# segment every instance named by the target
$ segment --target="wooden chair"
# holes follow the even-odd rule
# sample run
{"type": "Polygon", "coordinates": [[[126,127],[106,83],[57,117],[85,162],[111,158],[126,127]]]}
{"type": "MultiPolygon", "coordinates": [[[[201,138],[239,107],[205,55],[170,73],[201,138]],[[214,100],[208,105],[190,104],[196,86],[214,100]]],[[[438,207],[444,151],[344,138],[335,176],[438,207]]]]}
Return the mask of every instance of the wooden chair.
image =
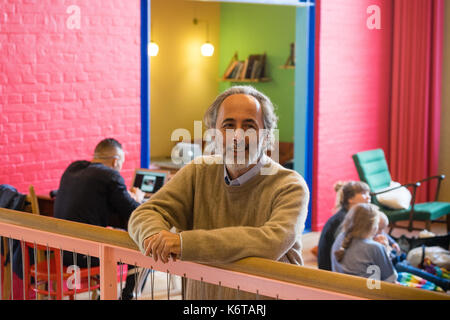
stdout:
{"type": "MultiPolygon", "coordinates": [[[[12,271],[12,267],[11,263],[5,264],[6,260],[10,255],[10,248],[8,239],[4,237],[0,237],[2,242],[3,254],[1,255],[1,259],[2,277],[1,281],[2,285],[2,298],[4,299],[11,296],[11,288],[12,284],[10,275],[12,271]]],[[[37,204],[35,191],[32,185],[29,188],[29,192],[25,198],[24,210],[28,212],[33,213],[39,214],[39,208],[37,204]]]]}
{"type": "Polygon", "coordinates": [[[26,203],[25,210],[34,214],[40,215],[38,200],[33,184],[29,186],[29,191],[26,197],[26,203]]]}
{"type": "Polygon", "coordinates": [[[368,184],[371,190],[372,202],[380,207],[381,210],[388,216],[391,227],[389,233],[395,228],[405,228],[409,231],[416,230],[422,230],[422,228],[417,228],[413,226],[413,221],[425,221],[427,230],[430,230],[432,221],[439,222],[446,222],[437,220],[446,216],[447,232],[450,232],[450,202],[439,202],[438,198],[441,181],[446,177],[443,175],[432,176],[416,182],[404,184],[401,186],[390,189],[386,189],[390,186],[391,180],[391,176],[387,164],[384,153],[382,149],[377,149],[357,153],[352,156],[360,179],[368,184]],[[410,207],[406,209],[395,210],[384,206],[378,202],[376,196],[380,194],[400,188],[401,187],[412,188],[412,198],[410,207]],[[435,201],[420,203],[416,203],[416,193],[421,184],[429,181],[437,178],[438,182],[435,197],[435,201]],[[407,226],[400,226],[395,224],[399,221],[409,221],[407,226]],[[383,189],[387,190],[379,191],[383,189]]]}
{"type": "Polygon", "coordinates": [[[70,300],[74,300],[75,294],[83,293],[91,290],[95,295],[96,289],[99,289],[100,285],[99,279],[100,271],[99,267],[84,268],[80,268],[76,278],[80,279],[80,288],[71,287],[66,284],[69,278],[75,279],[75,272],[69,272],[69,267],[63,266],[62,259],[62,250],[51,248],[52,249],[37,244],[35,249],[45,253],[48,248],[48,253],[43,261],[30,265],[29,248],[34,249],[34,244],[27,242],[25,245],[24,255],[25,277],[24,275],[26,298],[27,300],[31,298],[29,294],[31,288],[38,294],[45,296],[49,296],[61,300],[65,296],[69,296],[70,300]],[[31,281],[32,277],[35,280],[33,285],[31,281]]]}
{"type": "MultiPolygon", "coordinates": [[[[79,268],[79,276],[81,288],[75,290],[67,287],[66,282],[69,278],[74,276],[74,272],[68,272],[68,267],[63,265],[61,253],[59,249],[53,248],[49,248],[49,261],[47,261],[46,247],[38,245],[36,247],[38,253],[37,258],[37,269],[34,263],[30,266],[30,262],[29,249],[34,249],[34,244],[30,243],[25,243],[26,248],[24,255],[25,274],[27,280],[25,284],[27,295],[30,287],[38,294],[38,299],[45,299],[48,295],[59,300],[67,296],[72,300],[76,294],[92,291],[92,300],[96,299],[100,285],[99,283],[100,267],[91,267],[89,272],[87,268],[79,268]],[[31,285],[32,278],[37,282],[37,286],[31,285]],[[49,277],[48,266],[50,266],[50,280],[49,277]]],[[[54,198],[43,196],[37,196],[33,186],[30,186],[26,200],[29,205],[26,211],[36,214],[43,214],[49,216],[53,216],[53,210],[54,198]],[[44,209],[42,213],[40,204],[44,204],[44,209]]],[[[117,265],[117,281],[120,282],[126,278],[129,267],[125,264],[121,267],[117,265]]],[[[27,296],[27,299],[31,298],[27,296]]]]}
{"type": "MultiPolygon", "coordinates": [[[[59,249],[49,248],[50,257],[47,254],[47,250],[46,246],[36,245],[37,258],[35,264],[33,260],[30,267],[30,260],[29,249],[34,249],[34,244],[29,242],[25,242],[24,259],[23,263],[25,271],[24,275],[26,299],[30,299],[29,290],[31,288],[35,291],[39,299],[43,299],[49,295],[59,300],[66,296],[73,300],[76,293],[83,293],[89,290],[93,291],[93,297],[96,297],[96,289],[100,287],[98,278],[100,274],[100,267],[91,267],[89,272],[87,268],[80,268],[80,276],[81,288],[76,290],[67,288],[62,281],[66,281],[75,274],[67,272],[67,267],[62,265],[62,257],[59,249]],[[33,278],[35,285],[31,284],[33,278]],[[88,281],[88,274],[91,280],[92,281],[88,281]],[[50,270],[47,269],[50,265],[50,270]]],[[[33,186],[30,186],[28,194],[26,198],[28,205],[25,210],[33,214],[40,215],[39,201],[33,186]]]]}
{"type": "Polygon", "coordinates": [[[1,296],[3,300],[7,299],[10,297],[11,293],[11,285],[12,285],[10,276],[12,267],[10,262],[6,264],[7,257],[9,256],[9,242],[7,238],[5,237],[0,237],[2,247],[3,251],[0,258],[1,263],[0,268],[2,268],[1,273],[1,281],[2,287],[0,288],[1,292],[1,296]]]}

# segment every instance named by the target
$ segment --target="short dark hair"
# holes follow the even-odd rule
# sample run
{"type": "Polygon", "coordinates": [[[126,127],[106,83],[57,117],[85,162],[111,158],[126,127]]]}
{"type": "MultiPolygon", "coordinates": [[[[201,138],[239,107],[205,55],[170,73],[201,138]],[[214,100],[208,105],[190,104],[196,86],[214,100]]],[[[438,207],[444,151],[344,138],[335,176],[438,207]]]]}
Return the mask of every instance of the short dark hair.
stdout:
{"type": "Polygon", "coordinates": [[[122,146],[116,139],[110,138],[106,138],[99,142],[96,147],[94,151],[94,156],[100,156],[100,157],[106,154],[108,154],[116,152],[116,148],[122,150],[122,146]]]}

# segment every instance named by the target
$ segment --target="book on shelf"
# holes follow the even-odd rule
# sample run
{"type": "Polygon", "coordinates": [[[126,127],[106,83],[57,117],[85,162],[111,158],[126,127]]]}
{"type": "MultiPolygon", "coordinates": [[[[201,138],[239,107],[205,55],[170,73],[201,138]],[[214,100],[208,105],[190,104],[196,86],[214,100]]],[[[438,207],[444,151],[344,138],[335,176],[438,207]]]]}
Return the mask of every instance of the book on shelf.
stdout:
{"type": "Polygon", "coordinates": [[[224,76],[225,79],[231,77],[231,75],[233,71],[238,63],[237,59],[236,61],[233,61],[229,67],[229,69],[228,67],[225,73],[224,76]]]}
{"type": "Polygon", "coordinates": [[[257,80],[264,77],[265,71],[266,57],[266,53],[262,54],[257,54],[249,55],[247,59],[243,60],[239,60],[236,52],[225,71],[223,77],[224,80],[257,80]]]}
{"type": "Polygon", "coordinates": [[[237,62],[230,75],[228,78],[231,79],[238,79],[239,75],[240,77],[240,72],[239,74],[242,64],[242,62],[241,61],[237,61],[237,62]]]}
{"type": "Polygon", "coordinates": [[[254,64],[256,60],[258,55],[250,55],[248,58],[249,62],[248,63],[248,67],[246,71],[246,75],[245,78],[250,79],[251,79],[252,71],[254,67],[254,64]]]}
{"type": "Polygon", "coordinates": [[[266,58],[266,54],[264,53],[259,61],[258,68],[255,73],[255,78],[260,79],[258,78],[263,78],[265,74],[266,58]]]}
{"type": "Polygon", "coordinates": [[[238,56],[237,51],[233,56],[230,62],[225,70],[223,78],[228,78],[236,65],[238,61],[238,56]]]}
{"type": "Polygon", "coordinates": [[[251,79],[255,79],[257,78],[256,75],[257,70],[260,69],[261,62],[257,60],[256,59],[253,63],[250,76],[249,78],[251,79]]]}
{"type": "Polygon", "coordinates": [[[290,55],[287,59],[285,64],[284,67],[294,67],[295,65],[295,43],[291,43],[290,46],[290,55]]]}
{"type": "Polygon", "coordinates": [[[241,74],[243,67],[244,63],[245,62],[241,61],[239,62],[239,66],[238,66],[236,74],[234,79],[238,80],[239,79],[241,78],[241,74]]]}
{"type": "Polygon", "coordinates": [[[255,55],[251,56],[252,65],[250,71],[249,78],[252,79],[258,79],[264,77],[265,72],[266,54],[264,53],[265,54],[255,55]]]}
{"type": "Polygon", "coordinates": [[[244,62],[243,68],[240,76],[241,79],[246,79],[246,71],[247,73],[249,59],[247,58],[244,62]]]}

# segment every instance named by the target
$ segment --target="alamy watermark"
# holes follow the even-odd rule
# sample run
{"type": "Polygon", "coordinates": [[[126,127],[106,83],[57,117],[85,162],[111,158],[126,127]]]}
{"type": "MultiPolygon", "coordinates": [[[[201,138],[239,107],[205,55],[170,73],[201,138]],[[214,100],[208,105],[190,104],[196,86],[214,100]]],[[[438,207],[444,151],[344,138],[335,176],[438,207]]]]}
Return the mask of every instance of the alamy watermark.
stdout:
{"type": "Polygon", "coordinates": [[[70,15],[67,19],[66,22],[66,27],[70,30],[78,29],[78,31],[81,27],[81,10],[79,6],[75,5],[72,5],[67,8],[66,13],[70,15]]]}
{"type": "Polygon", "coordinates": [[[77,290],[81,289],[80,267],[76,265],[70,265],[69,267],[68,265],[66,272],[70,274],[71,274],[66,281],[67,288],[71,290],[77,290]]]}
{"type": "Polygon", "coordinates": [[[380,30],[381,28],[381,10],[379,6],[377,5],[371,5],[367,8],[366,12],[370,15],[367,19],[366,22],[367,28],[370,30],[375,30],[373,29],[380,30]]]}
{"type": "Polygon", "coordinates": [[[367,269],[367,274],[371,274],[370,275],[367,279],[366,284],[369,290],[370,289],[381,289],[381,271],[379,266],[375,265],[369,265],[367,269]]]}
{"type": "MultiPolygon", "coordinates": [[[[193,140],[190,131],[184,128],[179,128],[174,130],[171,135],[171,141],[173,141],[190,145],[192,141],[199,146],[197,152],[189,150],[180,153],[180,149],[175,146],[172,150],[171,155],[171,159],[174,164],[179,164],[193,160],[193,164],[224,164],[228,167],[232,167],[240,169],[255,164],[270,151],[270,156],[275,162],[279,162],[279,131],[276,129],[272,130],[262,129],[257,130],[251,129],[246,130],[240,129],[231,129],[221,130],[213,128],[208,129],[203,133],[202,121],[194,121],[194,135],[193,140]],[[204,143],[204,149],[200,148],[204,143]]],[[[276,174],[277,168],[273,166],[263,166],[261,169],[261,175],[271,175],[276,174]]]]}

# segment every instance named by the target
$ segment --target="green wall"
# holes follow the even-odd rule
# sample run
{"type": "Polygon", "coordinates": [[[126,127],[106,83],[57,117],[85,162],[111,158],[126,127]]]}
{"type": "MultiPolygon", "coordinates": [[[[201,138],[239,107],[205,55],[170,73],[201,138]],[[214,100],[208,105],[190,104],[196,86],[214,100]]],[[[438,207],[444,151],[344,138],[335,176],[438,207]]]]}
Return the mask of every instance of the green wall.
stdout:
{"type": "MultiPolygon", "coordinates": [[[[220,13],[219,79],[223,74],[236,50],[240,61],[244,60],[251,54],[260,54],[267,52],[267,61],[265,75],[271,78],[272,82],[262,83],[251,83],[252,86],[266,94],[276,106],[276,112],[279,118],[279,139],[283,142],[294,142],[294,69],[280,69],[279,67],[284,65],[290,53],[290,43],[295,42],[296,20],[296,7],[266,5],[222,3],[220,13]]],[[[219,82],[219,93],[232,86],[241,83],[219,82]]]]}

